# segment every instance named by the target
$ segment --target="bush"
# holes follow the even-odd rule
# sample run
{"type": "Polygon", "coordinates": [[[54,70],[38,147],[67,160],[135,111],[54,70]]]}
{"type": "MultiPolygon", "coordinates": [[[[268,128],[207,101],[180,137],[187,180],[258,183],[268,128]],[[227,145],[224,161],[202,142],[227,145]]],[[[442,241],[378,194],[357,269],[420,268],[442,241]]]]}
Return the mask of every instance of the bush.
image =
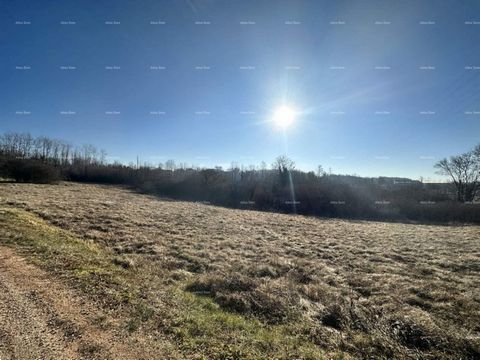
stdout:
{"type": "Polygon", "coordinates": [[[37,160],[27,159],[16,159],[7,161],[4,165],[7,175],[18,182],[45,183],[53,183],[60,180],[60,171],[55,167],[37,160]]]}

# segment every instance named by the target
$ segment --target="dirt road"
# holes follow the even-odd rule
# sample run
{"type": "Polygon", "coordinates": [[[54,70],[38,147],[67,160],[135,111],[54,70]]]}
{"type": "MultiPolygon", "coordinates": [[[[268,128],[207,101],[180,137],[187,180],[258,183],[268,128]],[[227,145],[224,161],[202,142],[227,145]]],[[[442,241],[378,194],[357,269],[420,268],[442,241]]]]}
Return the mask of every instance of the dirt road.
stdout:
{"type": "Polygon", "coordinates": [[[132,344],[132,338],[126,339],[115,322],[92,305],[88,303],[62,284],[38,268],[29,264],[9,248],[0,246],[0,360],[21,359],[133,359],[152,358],[143,351],[140,343],[132,344]]]}

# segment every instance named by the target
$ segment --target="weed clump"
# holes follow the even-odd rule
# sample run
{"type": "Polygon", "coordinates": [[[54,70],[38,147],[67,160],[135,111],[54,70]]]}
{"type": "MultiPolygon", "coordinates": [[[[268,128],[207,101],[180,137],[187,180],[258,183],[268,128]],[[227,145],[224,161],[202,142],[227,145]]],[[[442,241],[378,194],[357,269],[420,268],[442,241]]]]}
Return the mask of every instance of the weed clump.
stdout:
{"type": "Polygon", "coordinates": [[[404,319],[392,321],[390,325],[393,333],[397,336],[402,344],[409,348],[414,348],[422,350],[427,350],[434,346],[438,343],[438,339],[432,334],[423,326],[409,319],[405,318],[404,319]]]}
{"type": "Polygon", "coordinates": [[[287,281],[263,281],[252,278],[230,274],[223,275],[203,276],[197,278],[192,282],[187,285],[186,290],[201,295],[206,295],[212,297],[214,301],[224,309],[235,312],[257,316],[268,323],[282,323],[292,319],[298,315],[300,299],[297,293],[287,281]]]}

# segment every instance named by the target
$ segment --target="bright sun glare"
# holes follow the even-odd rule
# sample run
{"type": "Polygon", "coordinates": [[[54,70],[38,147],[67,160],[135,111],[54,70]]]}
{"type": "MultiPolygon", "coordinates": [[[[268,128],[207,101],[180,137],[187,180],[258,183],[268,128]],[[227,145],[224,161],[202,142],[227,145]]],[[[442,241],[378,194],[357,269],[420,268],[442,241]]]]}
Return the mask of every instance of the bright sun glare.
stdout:
{"type": "Polygon", "coordinates": [[[287,106],[283,105],[276,109],[273,120],[279,126],[283,128],[287,128],[288,127],[294,122],[295,118],[295,114],[294,110],[287,106]]]}

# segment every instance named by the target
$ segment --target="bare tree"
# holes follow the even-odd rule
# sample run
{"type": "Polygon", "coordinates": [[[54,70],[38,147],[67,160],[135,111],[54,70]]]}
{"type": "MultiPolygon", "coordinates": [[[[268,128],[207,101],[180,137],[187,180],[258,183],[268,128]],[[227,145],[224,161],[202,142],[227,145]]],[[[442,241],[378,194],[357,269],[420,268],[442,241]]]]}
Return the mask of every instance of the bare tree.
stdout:
{"type": "Polygon", "coordinates": [[[30,157],[31,155],[34,140],[30,134],[26,133],[20,135],[19,142],[20,142],[19,147],[20,156],[26,158],[30,157]]]}
{"type": "Polygon", "coordinates": [[[35,143],[36,153],[36,157],[40,158],[42,161],[46,161],[51,157],[52,153],[53,141],[50,139],[44,136],[36,138],[35,143]]]}
{"type": "Polygon", "coordinates": [[[272,166],[273,169],[278,171],[280,182],[283,186],[288,184],[288,183],[290,179],[291,173],[295,168],[295,163],[289,158],[285,155],[280,155],[282,156],[278,156],[272,166]]]}
{"type": "Polygon", "coordinates": [[[326,173],[322,166],[323,165],[318,165],[317,170],[317,177],[322,177],[326,175],[326,173]]]}
{"type": "Polygon", "coordinates": [[[97,159],[97,154],[98,152],[95,146],[88,144],[84,144],[81,149],[81,150],[83,161],[85,165],[90,164],[96,163],[97,159]]]}
{"type": "Polygon", "coordinates": [[[295,169],[295,165],[294,161],[289,158],[285,155],[282,155],[277,157],[274,163],[272,164],[272,168],[277,170],[281,172],[288,171],[292,171],[295,169]]]}
{"type": "Polygon", "coordinates": [[[231,180],[233,184],[236,184],[240,179],[240,169],[237,162],[232,161],[230,166],[229,171],[231,175],[231,180]]]}
{"type": "Polygon", "coordinates": [[[60,154],[61,158],[61,164],[63,165],[67,165],[70,161],[70,157],[72,149],[72,145],[71,145],[67,143],[62,143],[61,146],[60,154]]]}
{"type": "Polygon", "coordinates": [[[101,149],[100,151],[99,160],[101,165],[105,165],[106,164],[107,154],[106,150],[105,149],[101,149]]]}
{"type": "Polygon", "coordinates": [[[1,147],[2,153],[3,153],[8,156],[17,156],[16,151],[16,134],[12,133],[5,133],[7,134],[3,134],[0,140],[1,142],[1,147]]]}
{"type": "Polygon", "coordinates": [[[165,169],[167,170],[174,171],[176,169],[176,165],[174,160],[170,159],[171,160],[167,160],[167,162],[165,164],[165,169]]]}
{"type": "Polygon", "coordinates": [[[438,174],[449,176],[456,189],[456,196],[458,201],[465,202],[469,202],[475,199],[479,187],[480,173],[480,144],[475,149],[460,155],[450,157],[449,159],[445,158],[438,162],[435,166],[438,174]]]}

